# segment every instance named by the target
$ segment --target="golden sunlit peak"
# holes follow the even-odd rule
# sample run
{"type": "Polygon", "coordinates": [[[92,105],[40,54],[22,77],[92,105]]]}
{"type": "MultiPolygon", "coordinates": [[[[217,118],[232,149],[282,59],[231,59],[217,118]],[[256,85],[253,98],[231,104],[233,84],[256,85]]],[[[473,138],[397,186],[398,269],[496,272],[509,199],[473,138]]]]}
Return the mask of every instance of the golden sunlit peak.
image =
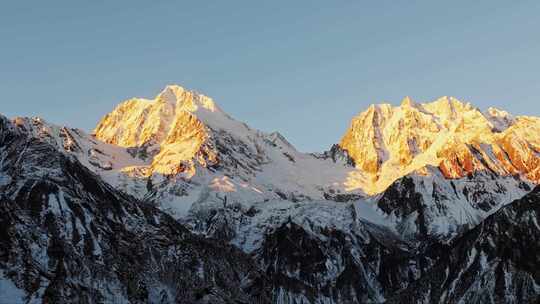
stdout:
{"type": "Polygon", "coordinates": [[[177,107],[181,107],[186,110],[192,112],[197,111],[198,107],[201,107],[211,111],[211,112],[215,112],[218,108],[214,102],[210,97],[198,93],[194,91],[190,91],[178,85],[167,85],[158,95],[155,100],[158,101],[165,102],[177,107]]]}
{"type": "Polygon", "coordinates": [[[407,96],[402,100],[401,105],[402,106],[414,106],[415,104],[415,102],[408,96],[407,96]]]}
{"type": "Polygon", "coordinates": [[[168,102],[176,104],[177,100],[181,99],[186,91],[183,87],[176,85],[167,85],[158,95],[156,99],[159,100],[168,101],[168,102]]]}
{"type": "Polygon", "coordinates": [[[470,103],[461,101],[454,97],[450,96],[442,96],[434,101],[427,104],[433,106],[431,107],[439,108],[452,109],[452,111],[463,111],[470,110],[474,108],[470,103]]]}
{"type": "Polygon", "coordinates": [[[389,107],[385,105],[371,105],[367,110],[353,119],[348,130],[341,140],[340,145],[354,161],[356,166],[364,172],[368,181],[362,190],[372,194],[383,190],[398,178],[429,165],[438,167],[446,178],[461,178],[475,172],[485,170],[504,176],[519,172],[531,181],[540,182],[538,167],[540,163],[536,147],[540,147],[539,139],[531,134],[537,134],[540,127],[540,119],[525,120],[522,116],[514,117],[506,111],[491,108],[484,112],[467,102],[463,102],[453,97],[443,96],[432,102],[415,104],[410,97],[405,97],[399,107],[389,107]]]}

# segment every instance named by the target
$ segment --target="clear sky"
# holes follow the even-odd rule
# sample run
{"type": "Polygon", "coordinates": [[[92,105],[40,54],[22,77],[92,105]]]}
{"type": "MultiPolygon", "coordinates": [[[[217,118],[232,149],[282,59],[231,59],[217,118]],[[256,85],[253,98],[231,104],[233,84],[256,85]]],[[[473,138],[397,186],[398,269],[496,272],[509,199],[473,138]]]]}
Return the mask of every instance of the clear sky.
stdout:
{"type": "Polygon", "coordinates": [[[9,116],[40,116],[52,122],[91,130],[100,118],[121,101],[130,97],[153,97],[167,84],[175,83],[211,96],[226,111],[234,117],[264,131],[278,130],[302,151],[322,151],[339,140],[353,116],[371,104],[385,101],[396,104],[407,94],[417,101],[427,101],[443,95],[450,95],[471,102],[481,108],[496,106],[517,114],[540,115],[540,1],[354,1],[350,0],[318,1],[32,1],[4,1],[0,8],[0,113],[9,116]]]}

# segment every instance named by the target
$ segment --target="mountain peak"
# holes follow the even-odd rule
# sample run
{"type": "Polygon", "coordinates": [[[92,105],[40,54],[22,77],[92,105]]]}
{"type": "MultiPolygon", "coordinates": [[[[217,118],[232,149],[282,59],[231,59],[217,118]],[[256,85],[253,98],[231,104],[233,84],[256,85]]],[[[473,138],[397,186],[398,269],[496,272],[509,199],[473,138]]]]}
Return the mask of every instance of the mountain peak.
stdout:
{"type": "Polygon", "coordinates": [[[416,103],[408,96],[407,96],[402,100],[401,105],[402,107],[406,107],[407,106],[411,107],[415,105],[416,103]]]}
{"type": "Polygon", "coordinates": [[[165,101],[176,105],[177,101],[182,98],[182,97],[186,90],[182,87],[178,85],[167,85],[158,95],[157,99],[165,101]]]}
{"type": "Polygon", "coordinates": [[[207,167],[217,164],[221,151],[216,141],[220,137],[234,138],[237,142],[248,142],[255,132],[246,125],[232,118],[220,109],[211,98],[193,91],[189,91],[178,85],[168,85],[153,99],[134,98],[123,102],[99,122],[93,133],[96,138],[107,143],[140,151],[152,160],[148,172],[158,172],[166,174],[174,174],[191,171],[187,174],[194,174],[194,163],[207,167]]]}
{"type": "Polygon", "coordinates": [[[197,111],[199,107],[201,107],[212,112],[216,112],[217,111],[222,112],[219,108],[215,103],[212,98],[196,92],[187,90],[179,85],[167,85],[158,95],[154,101],[167,103],[176,107],[180,107],[188,111],[193,112],[197,111]]]}
{"type": "Polygon", "coordinates": [[[484,113],[469,103],[463,102],[453,97],[444,96],[428,103],[417,104],[409,97],[405,97],[400,106],[373,105],[352,120],[350,127],[341,140],[340,147],[348,152],[359,169],[371,176],[372,184],[366,192],[376,193],[385,188],[398,178],[429,165],[439,167],[447,178],[460,178],[477,171],[495,172],[500,175],[522,174],[532,180],[539,180],[540,150],[540,142],[529,134],[540,128],[540,120],[526,120],[522,117],[515,118],[505,111],[491,108],[484,113]]]}
{"type": "Polygon", "coordinates": [[[490,106],[484,114],[488,120],[492,123],[494,131],[501,132],[505,130],[516,123],[516,118],[510,114],[506,111],[498,109],[490,106]]]}
{"type": "Polygon", "coordinates": [[[177,85],[168,85],[153,99],[134,98],[124,101],[111,112],[103,117],[93,132],[97,138],[106,142],[126,147],[141,146],[151,141],[158,143],[164,140],[171,129],[178,126],[179,120],[185,123],[210,125],[218,129],[226,121],[233,121],[230,117],[221,110],[211,98],[193,91],[187,90],[177,85]]]}
{"type": "Polygon", "coordinates": [[[474,107],[470,103],[466,103],[461,101],[454,97],[448,96],[444,96],[435,100],[435,101],[424,104],[423,105],[425,109],[437,115],[441,116],[441,118],[454,119],[460,114],[474,109],[474,107]]]}

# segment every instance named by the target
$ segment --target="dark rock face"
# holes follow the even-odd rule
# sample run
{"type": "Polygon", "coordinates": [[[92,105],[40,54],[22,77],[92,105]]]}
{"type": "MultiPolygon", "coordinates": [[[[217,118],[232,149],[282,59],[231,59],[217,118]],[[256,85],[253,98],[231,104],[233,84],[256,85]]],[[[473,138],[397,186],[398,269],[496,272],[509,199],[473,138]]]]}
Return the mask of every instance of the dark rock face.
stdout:
{"type": "Polygon", "coordinates": [[[327,158],[332,159],[333,162],[341,162],[347,166],[354,167],[355,167],[355,162],[351,156],[349,154],[347,150],[343,149],[340,145],[336,144],[335,144],[329,149],[331,150],[326,151],[320,155],[314,155],[314,156],[327,159],[327,158]]]}
{"type": "Polygon", "coordinates": [[[45,303],[119,303],[269,303],[271,298],[266,278],[248,256],[230,245],[197,237],[169,216],[151,206],[138,201],[113,189],[75,160],[60,153],[48,144],[26,134],[4,118],[0,117],[0,243],[0,272],[26,294],[26,300],[40,299],[45,303]]]}
{"type": "MultiPolygon", "coordinates": [[[[351,214],[341,213],[338,217],[342,222],[350,224],[333,227],[332,221],[311,220],[301,217],[293,216],[267,231],[260,246],[252,254],[272,284],[273,303],[440,303],[457,303],[461,301],[468,303],[534,303],[540,295],[538,269],[540,257],[537,253],[540,234],[538,223],[539,188],[529,195],[494,213],[475,227],[464,229],[453,239],[426,238],[405,242],[392,232],[359,219],[354,208],[349,208],[351,214]]],[[[431,208],[425,204],[425,196],[418,193],[413,180],[403,179],[398,191],[385,193],[381,200],[391,212],[398,212],[402,216],[417,212],[418,208],[431,208]]],[[[242,233],[238,223],[249,219],[246,211],[216,212],[215,219],[209,217],[207,227],[219,226],[221,232],[242,233]]],[[[435,185],[432,192],[440,196],[445,193],[435,185]]],[[[477,185],[470,183],[469,190],[477,185]]],[[[337,204],[343,209],[346,204],[337,204]]],[[[261,212],[256,210],[252,213],[256,215],[261,212]]],[[[323,213],[328,210],[316,209],[323,213]]]]}
{"type": "Polygon", "coordinates": [[[430,269],[416,282],[390,299],[387,303],[432,303],[436,302],[451,303],[538,303],[540,299],[540,225],[540,187],[537,187],[533,192],[503,208],[466,233],[449,244],[433,246],[426,251],[426,255],[437,260],[436,264],[430,269]]]}
{"type": "Polygon", "coordinates": [[[418,213],[414,220],[415,230],[415,237],[424,237],[428,235],[426,224],[425,211],[426,207],[421,193],[417,191],[415,183],[413,179],[409,177],[404,177],[391,185],[383,194],[378,203],[379,208],[388,214],[392,214],[406,222],[406,218],[410,216],[414,213],[418,213]]]}
{"type": "Polygon", "coordinates": [[[430,176],[425,177],[414,174],[402,177],[389,186],[381,195],[377,203],[378,207],[385,213],[396,218],[398,231],[405,239],[420,244],[427,242],[436,242],[442,239],[449,239],[459,235],[477,225],[486,217],[511,201],[521,197],[530,191],[528,184],[510,176],[498,176],[491,172],[477,172],[462,179],[445,179],[437,168],[431,168],[432,172],[430,176]]]}
{"type": "Polygon", "coordinates": [[[358,194],[350,194],[330,193],[326,193],[326,192],[323,194],[325,199],[328,200],[338,202],[347,202],[356,201],[364,197],[358,194]]]}
{"type": "Polygon", "coordinates": [[[256,255],[274,286],[274,302],[297,303],[321,303],[380,303],[384,301],[387,291],[399,289],[407,285],[415,279],[414,271],[410,269],[410,263],[416,263],[397,239],[382,239],[383,235],[379,235],[368,227],[356,227],[351,230],[365,233],[349,233],[336,229],[316,227],[305,228],[293,222],[289,221],[267,235],[262,246],[256,255]]]}

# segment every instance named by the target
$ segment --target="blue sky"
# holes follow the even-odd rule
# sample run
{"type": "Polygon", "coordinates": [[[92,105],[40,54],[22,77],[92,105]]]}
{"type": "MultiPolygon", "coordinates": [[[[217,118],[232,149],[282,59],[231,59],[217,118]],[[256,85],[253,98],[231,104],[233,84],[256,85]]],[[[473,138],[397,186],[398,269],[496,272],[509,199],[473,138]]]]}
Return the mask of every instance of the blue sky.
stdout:
{"type": "Polygon", "coordinates": [[[442,95],[452,95],[481,107],[496,106],[517,114],[540,115],[540,1],[398,1],[315,1],[12,1],[2,4],[0,12],[0,113],[9,116],[40,116],[52,122],[91,130],[100,118],[122,100],[133,96],[153,97],[167,84],[175,83],[211,96],[226,111],[236,118],[265,131],[278,130],[302,151],[321,151],[339,140],[353,116],[371,104],[386,101],[397,105],[406,94],[418,101],[431,100],[442,95]]]}

